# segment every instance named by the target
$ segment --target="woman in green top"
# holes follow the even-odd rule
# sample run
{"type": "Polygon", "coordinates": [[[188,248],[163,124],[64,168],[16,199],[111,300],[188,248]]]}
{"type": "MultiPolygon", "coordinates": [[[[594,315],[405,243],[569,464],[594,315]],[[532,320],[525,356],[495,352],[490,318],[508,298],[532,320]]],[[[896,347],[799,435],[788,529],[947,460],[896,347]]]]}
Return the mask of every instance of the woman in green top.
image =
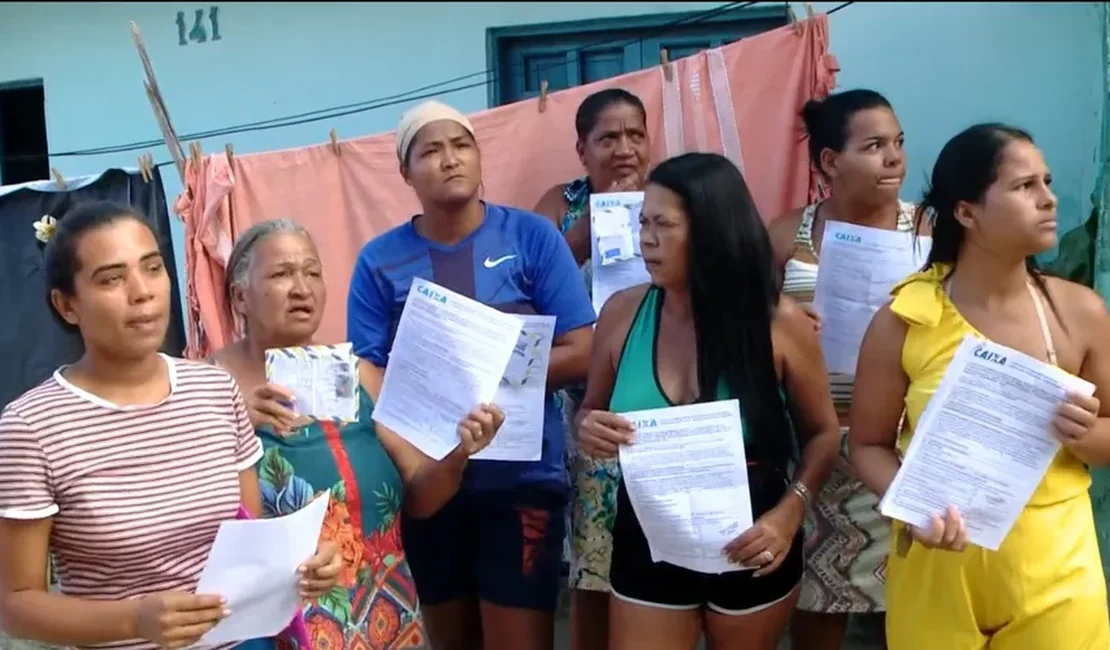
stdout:
{"type": "Polygon", "coordinates": [[[597,457],[614,457],[620,445],[634,442],[633,426],[616,413],[736,398],[741,406],[754,525],[721,550],[738,568],[720,575],[703,574],[653,560],[622,479],[619,487],[611,569],[610,646],[611,650],[689,650],[704,630],[710,650],[733,648],[773,650],[783,635],[796,600],[803,567],[801,527],[810,498],[827,478],[837,453],[838,428],[818,339],[808,315],[789,298],[779,298],[768,235],[738,168],[717,154],[691,153],[667,160],[649,174],[640,222],[642,252],[652,283],[616,293],[604,306],[598,322],[585,399],[580,415],[579,444],[582,452],[597,457]],[[795,462],[795,424],[801,458],[795,462]]]}
{"type": "MultiPolygon", "coordinates": [[[[468,458],[490,443],[504,417],[495,407],[475,409],[459,426],[460,446],[438,464],[395,435],[379,437],[371,419],[372,402],[361,388],[359,421],[344,425],[296,417],[291,409],[292,395],[285,389],[266,382],[264,362],[265,349],[311,345],[327,300],[321,262],[314,242],[302,227],[289,219],[258,223],[239,236],[228,262],[228,292],[234,313],[245,324],[246,336],[216,353],[214,360],[228,370],[240,384],[265,451],[258,468],[265,516],[281,516],[298,510],[324,490],[331,489],[331,501],[323,527],[322,538],[335,541],[346,563],[333,590],[305,608],[305,622],[312,649],[349,650],[429,648],[414,585],[401,543],[400,508],[419,518],[432,515],[455,494],[468,458]]],[[[276,645],[283,648],[289,639],[278,638],[276,645]]]]}

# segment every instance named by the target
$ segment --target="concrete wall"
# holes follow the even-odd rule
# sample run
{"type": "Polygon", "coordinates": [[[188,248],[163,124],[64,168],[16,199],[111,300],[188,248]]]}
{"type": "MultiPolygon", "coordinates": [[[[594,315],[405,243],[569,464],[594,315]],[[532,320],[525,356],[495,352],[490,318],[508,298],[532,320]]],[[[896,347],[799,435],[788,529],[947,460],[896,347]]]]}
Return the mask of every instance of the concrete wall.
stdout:
{"type": "MultiPolygon", "coordinates": [[[[44,78],[50,151],[57,153],[161,138],[142,87],[142,69],[129,35],[128,21],[139,23],[177,132],[184,135],[395,95],[486,69],[486,28],[497,26],[716,8],[720,4],[700,2],[592,3],[218,3],[220,40],[179,46],[176,14],[183,11],[189,28],[196,9],[207,11],[210,5],[178,3],[50,3],[0,3],[0,82],[31,77],[44,78]]],[[[943,143],[960,129],[976,121],[1003,120],[1031,129],[1043,148],[1055,175],[1062,231],[1077,225],[1089,209],[1101,106],[1101,33],[1097,3],[909,3],[857,2],[831,15],[831,47],[841,63],[840,87],[871,87],[885,93],[895,105],[906,132],[910,167],[904,196],[919,197],[926,173],[943,143]]],[[[220,151],[229,141],[239,153],[296,147],[326,141],[330,127],[346,138],[391,129],[411,101],[296,126],[202,139],[204,151],[220,151]]],[[[66,174],[96,173],[109,166],[134,166],[139,151],[92,156],[53,158],[50,163],[66,174]]],[[[446,94],[446,99],[466,112],[486,108],[487,93],[482,85],[446,94]]],[[[171,201],[181,188],[171,168],[163,168],[171,201]]],[[[156,161],[169,160],[165,147],[152,147],[156,161]]],[[[448,86],[455,89],[483,81],[480,76],[448,86]]],[[[839,3],[814,3],[819,12],[839,3]]]]}

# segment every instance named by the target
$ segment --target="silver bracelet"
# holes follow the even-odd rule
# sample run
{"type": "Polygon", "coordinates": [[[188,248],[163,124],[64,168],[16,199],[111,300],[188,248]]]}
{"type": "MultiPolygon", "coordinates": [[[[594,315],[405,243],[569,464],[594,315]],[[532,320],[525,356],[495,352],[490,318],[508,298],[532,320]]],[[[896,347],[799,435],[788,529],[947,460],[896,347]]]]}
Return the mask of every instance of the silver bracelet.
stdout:
{"type": "Polygon", "coordinates": [[[811,508],[811,496],[807,487],[800,481],[796,481],[790,484],[789,488],[802,499],[806,512],[811,508]]]}

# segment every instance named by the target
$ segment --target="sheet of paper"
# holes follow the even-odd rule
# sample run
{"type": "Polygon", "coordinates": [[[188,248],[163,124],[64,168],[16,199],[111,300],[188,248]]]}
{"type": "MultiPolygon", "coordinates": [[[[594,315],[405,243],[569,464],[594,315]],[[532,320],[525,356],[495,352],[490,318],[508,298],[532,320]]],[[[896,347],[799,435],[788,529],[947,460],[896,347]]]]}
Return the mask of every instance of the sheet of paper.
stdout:
{"type": "Polygon", "coordinates": [[[547,391],[546,383],[556,320],[555,316],[533,315],[522,315],[523,327],[493,401],[505,412],[506,419],[490,445],[471,458],[478,460],[519,461],[536,461],[541,460],[547,391]]]}
{"type": "Polygon", "coordinates": [[[853,375],[864,334],[875,312],[890,299],[890,292],[899,281],[922,267],[933,243],[930,237],[916,237],[910,232],[898,232],[828,220],[822,239],[819,270],[816,282],[813,307],[821,319],[820,339],[828,372],[853,375]]]}
{"type": "Polygon", "coordinates": [[[640,249],[640,230],[639,219],[643,201],[643,192],[594,193],[590,197],[590,209],[592,249],[591,261],[593,306],[599,314],[602,307],[611,295],[622,289],[650,281],[650,277],[644,265],[640,249]]]}
{"type": "Polygon", "coordinates": [[[901,467],[879,505],[882,515],[918,526],[928,526],[930,515],[942,515],[949,505],[956,505],[964,518],[970,542],[990,550],[997,550],[1037,487],[1060,447],[1050,431],[1056,408],[1070,390],[1090,396],[1096,388],[1088,382],[1010,348],[967,335],[959,347],[942,380],[921,417],[901,467]]]}
{"type": "Polygon", "coordinates": [[[729,562],[723,551],[724,546],[750,527],[753,522],[739,403],[737,399],[620,414],[635,424],[635,443],[620,447],[619,457],[622,473],[634,511],[648,541],[653,561],[665,562],[703,573],[719,574],[744,568],[729,562]]]}
{"type": "Polygon", "coordinates": [[[460,420],[480,403],[492,401],[518,340],[523,322],[519,316],[504,313],[420,278],[413,280],[398,326],[384,376],[382,388],[372,416],[375,421],[392,430],[433,459],[440,460],[458,446],[457,426],[460,420]]]}
{"type": "Polygon", "coordinates": [[[288,625],[301,606],[297,583],[299,579],[297,568],[315,554],[330,499],[330,491],[326,491],[300,510],[286,516],[269,519],[227,521],[221,524],[196,589],[196,594],[219,595],[226,598],[231,614],[206,633],[199,642],[203,645],[213,645],[274,636],[288,625]],[[265,552],[259,552],[259,543],[264,543],[265,552]]]}
{"type": "Polygon", "coordinates": [[[270,349],[265,351],[265,369],[267,381],[288,389],[294,394],[295,402],[291,406],[296,414],[322,420],[357,421],[359,409],[359,382],[356,356],[352,353],[352,343],[344,343],[335,345],[318,345],[270,349]]]}

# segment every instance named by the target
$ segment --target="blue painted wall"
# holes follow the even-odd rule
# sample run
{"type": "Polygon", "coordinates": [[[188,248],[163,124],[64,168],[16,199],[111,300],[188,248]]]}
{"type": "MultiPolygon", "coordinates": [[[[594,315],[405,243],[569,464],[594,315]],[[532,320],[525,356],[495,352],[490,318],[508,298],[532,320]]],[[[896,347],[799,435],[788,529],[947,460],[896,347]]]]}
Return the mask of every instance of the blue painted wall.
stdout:
{"type": "MultiPolygon", "coordinates": [[[[183,10],[190,28],[194,11],[210,4],[162,3],[50,3],[0,3],[0,82],[37,76],[44,78],[50,150],[60,152],[160,138],[142,86],[142,69],[130,38],[128,21],[139,23],[177,132],[187,134],[392,95],[486,69],[486,28],[497,26],[716,8],[720,3],[691,2],[599,3],[218,3],[220,40],[179,46],[176,15],[183,10]]],[[[869,86],[885,93],[895,105],[907,134],[911,166],[905,196],[919,195],[923,178],[945,140],[973,121],[1006,120],[1031,129],[1043,147],[1057,179],[1062,229],[1073,227],[1089,209],[1101,106],[1101,36],[1096,3],[904,3],[860,2],[831,16],[832,48],[842,66],[841,87],[869,86]]],[[[325,141],[332,126],[343,138],[390,130],[410,102],[317,123],[202,140],[205,152],[219,151],[230,141],[239,153],[296,147],[325,141]]],[[[138,152],[87,157],[56,157],[50,163],[68,175],[95,173],[109,166],[134,166],[138,152]]],[[[480,86],[449,94],[444,98],[466,112],[487,107],[487,90],[480,86]]],[[[172,168],[163,168],[171,198],[181,189],[172,168]]],[[[157,161],[169,160],[164,147],[151,148],[157,161]]],[[[814,3],[819,11],[840,3],[814,3]]],[[[805,15],[800,3],[793,3],[796,14],[805,15]]]]}

